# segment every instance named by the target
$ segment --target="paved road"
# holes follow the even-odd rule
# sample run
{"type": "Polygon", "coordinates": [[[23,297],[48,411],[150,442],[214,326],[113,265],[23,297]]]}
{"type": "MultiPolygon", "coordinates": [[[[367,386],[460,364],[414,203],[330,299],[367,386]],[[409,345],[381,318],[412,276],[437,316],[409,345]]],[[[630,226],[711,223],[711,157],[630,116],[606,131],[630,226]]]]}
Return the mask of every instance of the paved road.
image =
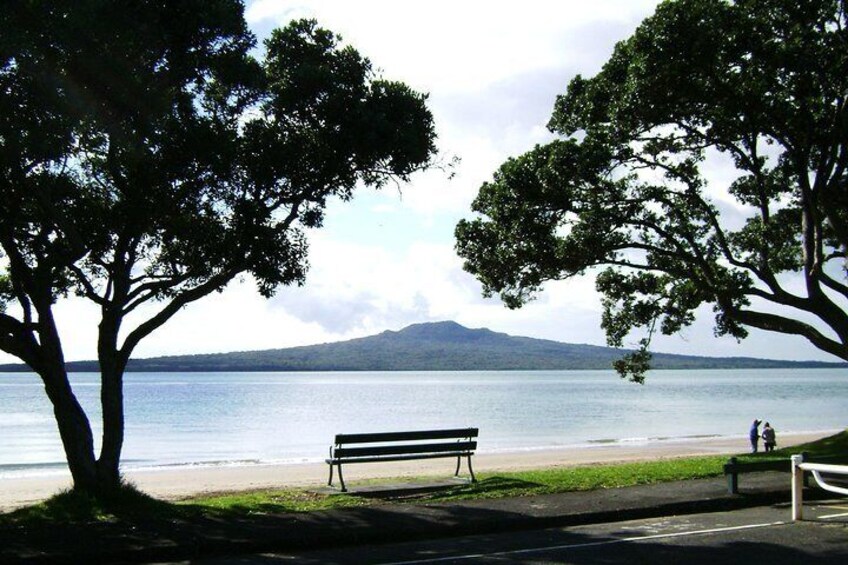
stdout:
{"type": "Polygon", "coordinates": [[[767,506],[734,511],[676,516],[563,528],[517,532],[335,550],[231,557],[199,562],[208,565],[227,563],[262,564],[294,563],[305,564],[378,564],[387,565],[491,563],[575,563],[675,563],[721,565],[766,563],[770,565],[806,563],[843,565],[848,563],[848,501],[843,499],[805,505],[805,521],[792,523],[788,505],[767,506]]]}

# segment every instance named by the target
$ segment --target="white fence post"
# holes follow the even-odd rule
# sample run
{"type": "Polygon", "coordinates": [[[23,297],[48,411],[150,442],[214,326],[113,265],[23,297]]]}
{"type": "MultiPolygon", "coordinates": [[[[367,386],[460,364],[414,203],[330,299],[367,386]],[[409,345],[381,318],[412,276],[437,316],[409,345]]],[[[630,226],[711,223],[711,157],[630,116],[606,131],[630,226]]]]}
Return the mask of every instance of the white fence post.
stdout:
{"type": "Polygon", "coordinates": [[[792,521],[803,520],[803,470],[798,466],[803,462],[803,455],[791,455],[792,495],[792,521]]]}
{"type": "Polygon", "coordinates": [[[814,463],[805,463],[803,455],[791,455],[792,484],[792,520],[803,520],[803,477],[804,471],[810,471],[815,479],[818,486],[824,490],[844,495],[848,495],[848,488],[829,483],[821,475],[821,473],[830,474],[848,475],[848,465],[841,465],[814,463]]]}

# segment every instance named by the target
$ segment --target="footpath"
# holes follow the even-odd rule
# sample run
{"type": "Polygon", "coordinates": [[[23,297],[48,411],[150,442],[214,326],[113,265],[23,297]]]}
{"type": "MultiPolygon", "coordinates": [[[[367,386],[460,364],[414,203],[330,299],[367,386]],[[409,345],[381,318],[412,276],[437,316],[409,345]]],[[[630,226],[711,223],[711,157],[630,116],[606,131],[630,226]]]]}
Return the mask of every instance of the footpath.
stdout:
{"type": "MultiPolygon", "coordinates": [[[[559,527],[701,512],[721,511],[790,501],[790,478],[787,473],[766,472],[743,476],[740,480],[740,494],[728,495],[725,477],[561,494],[446,503],[409,503],[387,502],[365,507],[310,512],[248,515],[235,519],[194,518],[163,523],[123,519],[118,523],[97,523],[52,527],[36,530],[0,526],[0,563],[135,563],[182,560],[206,557],[404,541],[481,533],[559,527]]],[[[815,498],[817,490],[813,488],[804,498],[815,498]]]]}

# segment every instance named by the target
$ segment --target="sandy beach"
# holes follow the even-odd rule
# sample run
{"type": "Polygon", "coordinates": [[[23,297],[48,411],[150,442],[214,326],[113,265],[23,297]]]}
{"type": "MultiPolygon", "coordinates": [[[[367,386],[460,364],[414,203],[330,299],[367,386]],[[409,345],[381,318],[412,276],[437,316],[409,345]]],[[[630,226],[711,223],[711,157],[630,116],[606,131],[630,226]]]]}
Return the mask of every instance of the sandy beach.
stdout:
{"type": "MultiPolygon", "coordinates": [[[[126,471],[125,477],[146,493],[158,498],[172,500],[203,493],[289,487],[324,487],[328,477],[328,466],[323,463],[304,463],[300,464],[209,467],[184,467],[169,469],[126,471]]],[[[475,472],[490,472],[547,468],[704,455],[746,453],[750,448],[746,437],[678,441],[674,440],[627,444],[600,444],[596,446],[497,453],[479,453],[472,458],[475,472]]],[[[0,479],[0,511],[7,511],[41,501],[71,486],[70,476],[54,476],[0,479]]],[[[400,478],[416,476],[449,477],[454,471],[450,460],[422,460],[416,461],[346,466],[344,470],[346,482],[369,478],[400,478]]],[[[782,433],[779,439],[781,448],[816,440],[832,433],[782,433]]]]}

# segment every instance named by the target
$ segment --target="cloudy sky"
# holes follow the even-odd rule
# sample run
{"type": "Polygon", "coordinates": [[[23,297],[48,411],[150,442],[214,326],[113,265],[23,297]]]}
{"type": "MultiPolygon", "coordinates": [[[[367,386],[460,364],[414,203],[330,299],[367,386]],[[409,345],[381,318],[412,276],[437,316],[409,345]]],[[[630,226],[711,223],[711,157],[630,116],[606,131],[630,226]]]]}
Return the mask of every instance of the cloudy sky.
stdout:
{"type": "MultiPolygon", "coordinates": [[[[478,282],[463,270],[454,250],[453,231],[458,220],[469,215],[470,204],[480,186],[504,160],[551,139],[545,127],[556,97],[575,74],[594,75],[609,56],[616,42],[629,36],[641,20],[652,13],[658,1],[648,0],[473,1],[437,0],[416,3],[378,0],[330,1],[255,0],[248,3],[247,21],[260,40],[292,19],[308,17],[336,33],[370,59],[386,78],[402,81],[428,94],[443,154],[462,158],[453,180],[440,170],[421,174],[399,190],[391,185],[382,191],[361,190],[353,202],[330,204],[324,228],[311,234],[310,270],[305,287],[281,289],[271,301],[260,298],[248,280],[192,305],[138,347],[135,357],[275,348],[338,341],[402,328],[413,323],[448,320],[511,334],[576,343],[605,344],[600,324],[600,303],[591,277],[549,284],[536,301],[517,311],[506,310],[497,299],[482,299],[478,282]]],[[[743,342],[712,336],[711,311],[705,310],[696,325],[681,336],[656,339],[654,348],[664,352],[833,360],[801,340],[755,331],[743,342]]],[[[95,358],[97,312],[71,299],[59,307],[59,320],[65,334],[67,359],[95,358]]]]}

